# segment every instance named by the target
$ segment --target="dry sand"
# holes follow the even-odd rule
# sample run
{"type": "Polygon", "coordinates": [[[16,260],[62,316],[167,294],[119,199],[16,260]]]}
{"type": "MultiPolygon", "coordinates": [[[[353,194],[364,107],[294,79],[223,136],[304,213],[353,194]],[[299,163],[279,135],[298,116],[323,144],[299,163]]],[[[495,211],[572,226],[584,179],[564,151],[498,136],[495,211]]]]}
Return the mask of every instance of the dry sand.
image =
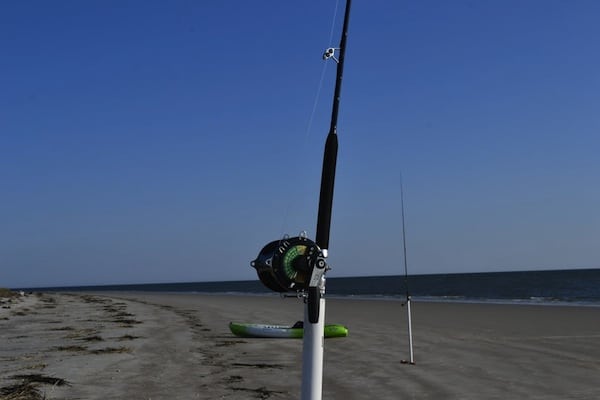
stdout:
{"type": "MultiPolygon", "coordinates": [[[[7,308],[0,308],[0,389],[29,380],[48,399],[296,399],[300,396],[302,341],[281,339],[243,339],[235,337],[228,330],[228,322],[292,323],[303,318],[303,304],[298,300],[267,296],[235,296],[129,293],[31,295],[7,308]],[[57,378],[37,383],[42,378],[57,378]]],[[[350,330],[350,337],[325,341],[323,399],[600,399],[600,307],[573,307],[413,302],[414,349],[416,365],[400,364],[407,357],[406,310],[399,301],[327,299],[327,322],[346,324],[350,330]]]]}

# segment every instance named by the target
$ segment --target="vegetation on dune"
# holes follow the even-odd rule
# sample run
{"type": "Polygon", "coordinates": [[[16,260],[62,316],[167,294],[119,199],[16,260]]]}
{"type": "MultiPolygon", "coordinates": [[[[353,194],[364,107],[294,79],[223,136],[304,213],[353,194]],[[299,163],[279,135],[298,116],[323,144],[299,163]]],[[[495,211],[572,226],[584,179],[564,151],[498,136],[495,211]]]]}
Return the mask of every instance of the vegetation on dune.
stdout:
{"type": "Polygon", "coordinates": [[[6,298],[17,297],[18,295],[18,293],[14,292],[9,289],[3,288],[0,287],[0,298],[6,298]]]}

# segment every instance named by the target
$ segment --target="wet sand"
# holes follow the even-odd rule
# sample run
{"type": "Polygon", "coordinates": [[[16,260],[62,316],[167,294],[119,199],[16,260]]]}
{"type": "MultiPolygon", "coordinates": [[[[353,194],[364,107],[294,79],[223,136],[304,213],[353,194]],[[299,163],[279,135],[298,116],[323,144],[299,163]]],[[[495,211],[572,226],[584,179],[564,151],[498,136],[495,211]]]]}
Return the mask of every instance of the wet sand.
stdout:
{"type": "MultiPolygon", "coordinates": [[[[303,318],[303,305],[298,299],[281,299],[275,296],[237,296],[141,293],[31,294],[8,308],[0,308],[0,389],[28,381],[49,399],[296,399],[300,398],[302,341],[282,339],[245,339],[232,336],[227,325],[230,321],[290,324],[303,318]]],[[[409,356],[405,309],[399,301],[327,299],[326,322],[345,324],[350,330],[350,337],[325,340],[324,399],[600,399],[600,307],[576,307],[413,302],[414,350],[416,365],[401,364],[409,356]]]]}

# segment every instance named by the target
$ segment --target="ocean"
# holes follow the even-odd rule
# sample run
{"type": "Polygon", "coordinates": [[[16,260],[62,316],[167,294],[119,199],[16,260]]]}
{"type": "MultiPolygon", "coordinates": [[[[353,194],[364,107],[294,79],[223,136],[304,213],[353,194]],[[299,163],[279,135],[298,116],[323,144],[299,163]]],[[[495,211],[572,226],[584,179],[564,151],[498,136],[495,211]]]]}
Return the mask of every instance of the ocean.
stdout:
{"type": "MultiPolygon", "coordinates": [[[[405,299],[407,286],[412,299],[416,301],[479,302],[560,305],[575,305],[600,306],[600,269],[573,269],[563,270],[469,273],[409,275],[407,281],[403,275],[354,277],[328,277],[326,287],[328,297],[345,297],[377,299],[405,299]]],[[[170,283],[60,287],[38,288],[22,288],[27,291],[138,291],[192,293],[254,294],[261,295],[274,294],[257,280],[245,281],[170,283]]]]}

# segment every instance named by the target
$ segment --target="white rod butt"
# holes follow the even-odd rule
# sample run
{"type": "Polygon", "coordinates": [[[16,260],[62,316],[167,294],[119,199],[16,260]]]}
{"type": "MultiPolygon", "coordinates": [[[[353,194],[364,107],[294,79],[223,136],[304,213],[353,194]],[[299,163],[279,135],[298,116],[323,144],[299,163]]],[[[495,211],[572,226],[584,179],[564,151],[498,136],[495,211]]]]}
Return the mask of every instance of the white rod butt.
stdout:
{"type": "Polygon", "coordinates": [[[322,400],[322,394],[323,363],[324,345],[325,298],[320,298],[320,310],[317,324],[310,324],[308,317],[308,304],[305,305],[304,322],[303,351],[302,381],[301,400],[322,400]]]}

